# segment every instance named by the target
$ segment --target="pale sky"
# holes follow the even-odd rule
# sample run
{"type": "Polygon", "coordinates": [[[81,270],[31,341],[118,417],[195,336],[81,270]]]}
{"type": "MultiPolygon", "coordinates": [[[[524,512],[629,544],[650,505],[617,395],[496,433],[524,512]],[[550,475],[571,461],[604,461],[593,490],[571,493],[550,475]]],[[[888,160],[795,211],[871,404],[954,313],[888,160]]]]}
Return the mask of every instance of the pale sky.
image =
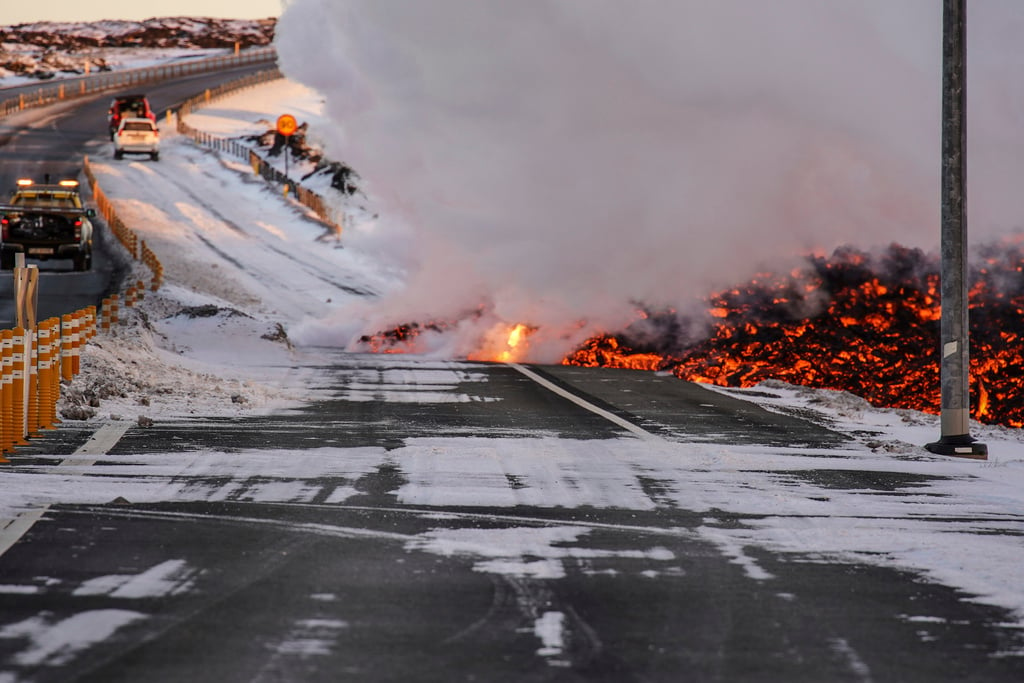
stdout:
{"type": "Polygon", "coordinates": [[[249,19],[280,16],[282,5],[288,0],[145,0],[145,2],[127,3],[122,0],[48,0],[42,2],[25,2],[18,0],[0,0],[0,26],[40,21],[92,21],[106,19],[141,20],[156,17],[170,17],[187,16],[249,19]]]}

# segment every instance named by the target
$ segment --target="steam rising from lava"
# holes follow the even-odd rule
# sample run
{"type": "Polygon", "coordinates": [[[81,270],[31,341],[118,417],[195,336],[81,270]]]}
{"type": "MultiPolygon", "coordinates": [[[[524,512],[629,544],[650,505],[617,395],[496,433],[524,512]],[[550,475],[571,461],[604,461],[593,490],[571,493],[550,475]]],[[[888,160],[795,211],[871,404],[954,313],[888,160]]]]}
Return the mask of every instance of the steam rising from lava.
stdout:
{"type": "MultiPolygon", "coordinates": [[[[941,4],[930,0],[862,0],[840,3],[811,0],[528,0],[293,0],[280,19],[276,40],[285,74],[322,91],[336,130],[326,131],[329,154],[359,170],[382,215],[373,230],[349,230],[348,245],[381,250],[408,274],[403,287],[370,304],[295,332],[299,340],[343,345],[410,320],[460,321],[419,350],[467,357],[490,331],[523,322],[535,328],[529,338],[530,360],[553,362],[595,333],[623,328],[635,320],[636,304],[684,309],[710,291],[744,280],[760,268],[785,271],[804,253],[850,243],[865,247],[892,242],[932,249],[938,241],[941,54],[941,4]]],[[[1024,4],[1016,0],[973,2],[968,19],[970,202],[973,237],[990,236],[1020,224],[1024,198],[1015,185],[1024,174],[1024,87],[1020,35],[1024,34],[1024,4]]]]}

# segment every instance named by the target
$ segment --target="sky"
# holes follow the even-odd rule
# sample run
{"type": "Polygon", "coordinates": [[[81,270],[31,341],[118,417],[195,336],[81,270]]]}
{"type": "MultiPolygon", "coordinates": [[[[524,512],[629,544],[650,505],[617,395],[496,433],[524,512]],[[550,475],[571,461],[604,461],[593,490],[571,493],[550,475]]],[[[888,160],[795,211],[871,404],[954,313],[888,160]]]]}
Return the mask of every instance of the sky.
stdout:
{"type": "Polygon", "coordinates": [[[121,0],[49,0],[35,3],[6,0],[0,5],[0,26],[40,21],[76,22],[108,19],[139,20],[157,17],[169,17],[186,16],[246,19],[275,17],[281,14],[282,0],[148,0],[144,2],[125,2],[121,0]]]}
{"type": "MultiPolygon", "coordinates": [[[[242,500],[303,504],[315,498],[341,506],[359,491],[340,485],[326,492],[323,481],[355,480],[386,465],[397,469],[405,482],[394,494],[399,505],[461,505],[511,509],[517,505],[648,510],[655,504],[638,481],[639,474],[665,483],[660,503],[703,515],[707,523],[682,532],[712,544],[755,582],[772,582],[773,576],[759,563],[760,549],[798,561],[898,568],[967,593],[965,598],[1011,610],[1006,627],[1024,627],[1024,584],[1019,579],[1024,528],[1024,431],[977,425],[973,433],[990,447],[990,459],[983,462],[933,456],[920,447],[939,433],[936,415],[877,409],[846,393],[773,384],[733,393],[786,414],[821,414],[834,429],[852,436],[847,446],[833,450],[690,442],[659,437],[576,441],[542,433],[507,440],[468,431],[463,438],[411,438],[396,448],[325,448],[90,455],[101,466],[61,465],[66,455],[53,455],[51,464],[0,467],[0,521],[56,504],[105,504],[119,496],[138,504],[217,501],[233,495],[242,500]],[[914,483],[885,492],[836,486],[824,472],[875,471],[914,483]],[[751,515],[744,524],[720,524],[722,512],[751,515]]],[[[338,359],[298,343],[308,320],[328,318],[357,300],[376,301],[401,285],[402,273],[391,269],[356,225],[341,249],[274,191],[255,181],[246,162],[196,147],[163,121],[161,160],[113,160],[109,142],[99,135],[88,152],[95,174],[122,220],[151,246],[165,268],[165,284],[131,309],[122,309],[122,324],[92,340],[83,350],[82,373],[61,391],[66,406],[76,391],[92,388],[101,399],[89,424],[235,415],[279,410],[325,394],[334,402],[375,400],[429,403],[470,400],[460,388],[472,383],[477,397],[487,396],[486,377],[467,362],[404,356],[362,357],[356,366],[333,365],[337,384],[325,386],[321,368],[338,359]],[[261,337],[279,324],[297,344],[295,349],[261,337]],[[217,314],[196,318],[179,312],[193,306],[211,306],[217,314]]],[[[483,534],[443,524],[407,538],[407,551],[471,557],[477,572],[524,578],[557,578],[578,565],[576,540],[592,532],[590,528],[527,525],[483,534]]],[[[189,115],[188,124],[216,135],[239,138],[264,128],[285,108],[318,133],[333,127],[320,94],[294,82],[278,81],[216,102],[189,115]]],[[[126,624],[80,626],[95,616],[86,611],[65,620],[32,619],[0,633],[11,655],[3,667],[35,666],[79,654],[126,624]]],[[[171,557],[136,574],[100,577],[79,587],[84,592],[120,587],[138,597],[159,597],[193,569],[171,557]]],[[[651,576],[680,571],[678,557],[642,542],[621,551],[643,559],[651,576]]],[[[926,630],[950,628],[947,616],[924,603],[901,618],[926,630]]],[[[7,585],[0,588],[12,594],[51,590],[45,585],[7,585]]],[[[139,605],[130,622],[140,624],[153,617],[139,605]]],[[[23,125],[35,115],[29,110],[4,125],[23,125]]],[[[537,626],[545,645],[559,637],[537,626]]],[[[136,275],[148,281],[150,271],[136,262],[136,275]]]]}
{"type": "MultiPolygon", "coordinates": [[[[625,8],[621,0],[499,0],[410,2],[406,0],[294,0],[280,18],[276,42],[285,74],[322,92],[331,126],[327,153],[350,163],[363,176],[388,219],[381,229],[404,255],[410,285],[368,314],[367,328],[430,318],[449,320],[483,309],[480,326],[499,320],[538,327],[529,340],[538,356],[555,361],[570,343],[602,329],[621,329],[635,318],[638,301],[653,308],[679,307],[717,287],[731,287],[760,269],[788,272],[804,253],[850,244],[867,250],[894,241],[934,252],[939,236],[941,4],[932,0],[825,2],[818,0],[638,0],[625,8]],[[332,69],[309,57],[309,45],[322,46],[332,69]]],[[[970,216],[972,235],[986,239],[1024,225],[1024,196],[1015,186],[1024,173],[1024,85],[1019,77],[1024,61],[1024,4],[1016,0],[973,2],[968,16],[970,216]]]]}

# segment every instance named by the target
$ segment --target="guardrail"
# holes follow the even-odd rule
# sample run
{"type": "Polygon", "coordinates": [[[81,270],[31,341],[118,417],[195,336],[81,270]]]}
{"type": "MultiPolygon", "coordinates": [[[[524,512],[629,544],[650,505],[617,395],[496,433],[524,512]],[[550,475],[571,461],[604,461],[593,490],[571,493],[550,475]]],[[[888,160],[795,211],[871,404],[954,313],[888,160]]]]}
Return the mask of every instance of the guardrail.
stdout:
{"type": "Polygon", "coordinates": [[[153,291],[157,291],[163,281],[163,267],[156,255],[143,240],[139,238],[137,233],[126,225],[117,214],[112,203],[100,186],[92,169],[89,158],[86,154],[83,158],[83,172],[89,184],[93,199],[99,213],[103,217],[111,231],[128,252],[134,261],[141,260],[152,272],[150,287],[153,291]]]}
{"type": "Polygon", "coordinates": [[[297,202],[309,209],[332,228],[335,234],[340,237],[344,221],[343,216],[333,209],[321,195],[308,189],[275,168],[251,148],[240,143],[236,140],[221,137],[196,129],[185,122],[186,115],[221,98],[241,90],[282,78],[281,72],[277,68],[258,72],[229,82],[186,100],[177,111],[177,131],[203,146],[223,152],[248,162],[255,173],[269,182],[274,182],[284,186],[286,194],[291,194],[297,202]]]}
{"type": "Polygon", "coordinates": [[[94,75],[69,78],[39,86],[31,90],[0,101],[0,118],[25,109],[46,105],[68,99],[76,98],[108,90],[131,87],[169,79],[221,70],[229,67],[253,64],[276,62],[276,51],[272,48],[255,48],[233,54],[153,66],[107,72],[94,75]]]}

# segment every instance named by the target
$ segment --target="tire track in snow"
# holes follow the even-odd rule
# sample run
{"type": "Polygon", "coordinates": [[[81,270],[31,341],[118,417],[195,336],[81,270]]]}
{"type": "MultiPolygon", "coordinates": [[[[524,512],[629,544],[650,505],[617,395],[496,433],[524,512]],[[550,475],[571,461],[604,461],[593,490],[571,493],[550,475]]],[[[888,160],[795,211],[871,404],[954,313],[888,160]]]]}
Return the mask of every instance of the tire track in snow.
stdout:
{"type": "MultiPolygon", "coordinates": [[[[342,283],[318,270],[311,267],[309,263],[298,258],[293,254],[266,242],[259,240],[262,247],[289,260],[297,265],[308,275],[326,284],[356,296],[374,296],[378,293],[365,288],[361,288],[342,283]]],[[[175,178],[165,175],[164,178],[180,190],[213,217],[235,232],[247,238],[254,239],[253,235],[244,228],[230,219],[210,203],[195,193],[192,188],[184,184],[175,178]]],[[[252,272],[244,264],[226,253],[200,234],[196,233],[197,237],[217,254],[243,271],[252,272]]],[[[217,179],[205,171],[200,172],[215,182],[217,179]]],[[[303,220],[310,220],[303,216],[303,220]]]]}

